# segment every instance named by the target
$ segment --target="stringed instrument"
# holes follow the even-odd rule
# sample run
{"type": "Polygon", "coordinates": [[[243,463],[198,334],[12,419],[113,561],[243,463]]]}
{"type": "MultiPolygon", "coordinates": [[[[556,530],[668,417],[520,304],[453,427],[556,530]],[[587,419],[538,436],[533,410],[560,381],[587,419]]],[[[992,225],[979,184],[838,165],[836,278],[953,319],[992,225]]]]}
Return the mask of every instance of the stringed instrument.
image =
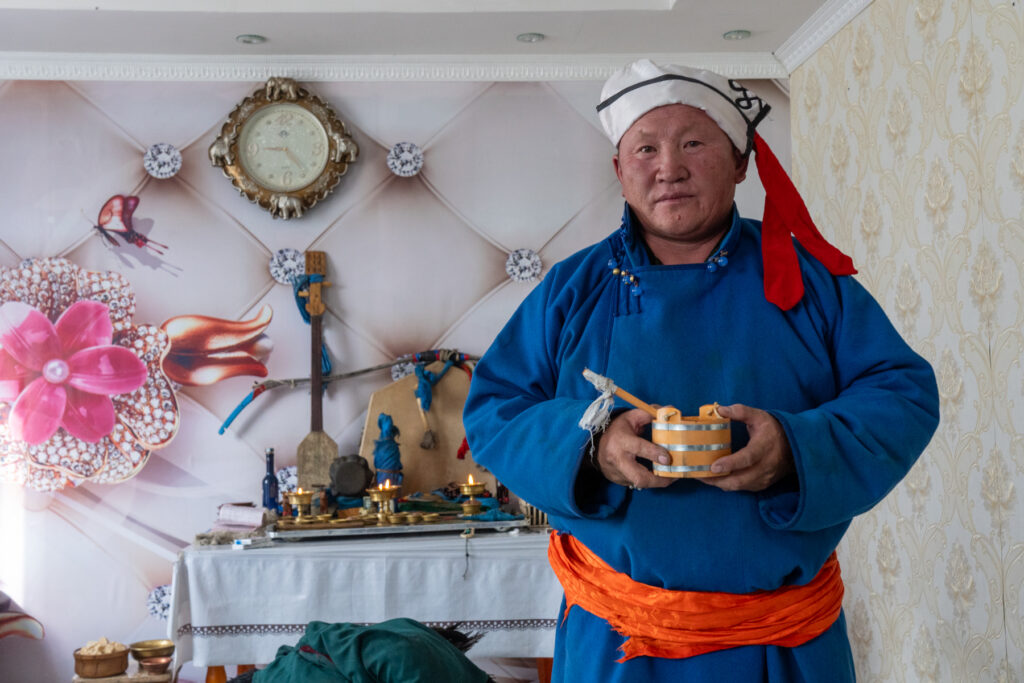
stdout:
{"type": "Polygon", "coordinates": [[[306,251],[305,256],[305,272],[310,278],[308,292],[302,293],[307,299],[305,307],[310,317],[311,341],[311,430],[299,445],[297,453],[297,486],[305,491],[326,488],[330,483],[330,465],[338,454],[338,445],[323,430],[323,379],[321,358],[323,353],[322,320],[325,309],[322,297],[322,288],[331,284],[323,279],[326,274],[326,253],[319,251],[306,251]]]}

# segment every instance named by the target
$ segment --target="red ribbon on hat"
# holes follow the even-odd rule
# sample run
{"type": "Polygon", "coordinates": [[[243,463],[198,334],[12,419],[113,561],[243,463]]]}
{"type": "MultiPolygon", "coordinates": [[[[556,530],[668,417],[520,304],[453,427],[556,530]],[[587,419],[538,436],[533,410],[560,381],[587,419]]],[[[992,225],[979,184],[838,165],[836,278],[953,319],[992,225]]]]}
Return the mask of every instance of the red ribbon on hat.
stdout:
{"type": "Polygon", "coordinates": [[[783,310],[788,310],[799,302],[805,291],[796,251],[790,234],[834,275],[851,275],[857,272],[850,257],[841,252],[821,235],[810,216],[803,199],[769,147],[756,132],[754,136],[755,164],[766,194],[762,228],[762,255],[764,270],[764,285],[766,299],[783,310]]]}

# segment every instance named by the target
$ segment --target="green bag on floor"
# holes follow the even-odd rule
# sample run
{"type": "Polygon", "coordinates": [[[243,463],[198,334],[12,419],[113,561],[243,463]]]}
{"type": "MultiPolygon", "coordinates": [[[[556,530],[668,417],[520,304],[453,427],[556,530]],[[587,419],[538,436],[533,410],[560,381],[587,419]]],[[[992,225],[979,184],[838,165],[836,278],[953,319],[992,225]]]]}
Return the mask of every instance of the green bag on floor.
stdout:
{"type": "Polygon", "coordinates": [[[253,683],[439,683],[487,683],[489,676],[469,660],[462,652],[434,630],[412,619],[399,618],[367,626],[344,623],[309,622],[303,636],[295,646],[281,646],[272,664],[254,674],[253,683]]]}

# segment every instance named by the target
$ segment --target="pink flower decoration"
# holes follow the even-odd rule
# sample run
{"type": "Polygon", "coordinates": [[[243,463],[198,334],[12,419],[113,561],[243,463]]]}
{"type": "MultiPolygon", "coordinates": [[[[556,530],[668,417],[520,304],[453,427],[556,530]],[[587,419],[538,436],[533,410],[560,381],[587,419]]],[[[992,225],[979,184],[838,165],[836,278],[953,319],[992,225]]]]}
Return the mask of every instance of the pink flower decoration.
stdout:
{"type": "Polygon", "coordinates": [[[113,345],[113,328],[107,304],[82,299],[68,307],[54,325],[42,312],[20,301],[9,301],[0,307],[0,401],[13,402],[9,418],[11,437],[32,444],[40,444],[51,438],[60,426],[70,434],[88,443],[96,443],[112,432],[117,418],[110,396],[133,392],[144,384],[147,378],[146,364],[129,349],[113,345]]]}
{"type": "Polygon", "coordinates": [[[0,353],[0,479],[41,491],[56,491],[83,483],[116,484],[140,473],[152,452],[170,445],[178,430],[180,419],[174,388],[161,366],[170,346],[168,335],[156,325],[134,322],[135,297],[127,278],[114,271],[88,271],[63,258],[26,259],[13,267],[0,267],[0,309],[6,303],[22,304],[5,310],[0,353]],[[123,352],[137,356],[147,370],[144,382],[133,390],[122,391],[136,385],[126,379],[134,372],[123,352]],[[57,425],[51,436],[40,443],[29,443],[50,430],[48,423],[57,425]],[[101,434],[109,423],[108,402],[113,404],[114,424],[106,434],[101,434]],[[50,359],[67,363],[67,379],[61,362],[45,367],[50,359]],[[11,418],[19,401],[18,418],[11,418]],[[124,350],[109,353],[110,345],[124,350]],[[79,302],[88,304],[71,313],[79,302]],[[54,324],[48,327],[37,314],[54,324]],[[82,352],[99,347],[105,351],[82,352]],[[59,402],[62,387],[64,403],[59,402]]]}

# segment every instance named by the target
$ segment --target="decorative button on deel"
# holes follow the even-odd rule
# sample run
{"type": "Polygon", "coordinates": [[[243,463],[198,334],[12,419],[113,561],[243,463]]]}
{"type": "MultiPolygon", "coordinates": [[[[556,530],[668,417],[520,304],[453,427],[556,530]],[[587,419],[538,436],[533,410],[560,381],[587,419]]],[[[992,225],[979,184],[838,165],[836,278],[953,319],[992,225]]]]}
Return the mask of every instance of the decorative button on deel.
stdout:
{"type": "Polygon", "coordinates": [[[630,287],[630,293],[634,296],[639,296],[643,293],[639,282],[639,278],[635,275],[622,268],[618,267],[613,259],[609,259],[607,264],[611,271],[613,276],[620,278],[622,284],[630,287]]]}
{"type": "Polygon", "coordinates": [[[721,251],[708,258],[706,265],[708,272],[715,272],[720,267],[724,267],[728,265],[727,251],[721,251]]]}

